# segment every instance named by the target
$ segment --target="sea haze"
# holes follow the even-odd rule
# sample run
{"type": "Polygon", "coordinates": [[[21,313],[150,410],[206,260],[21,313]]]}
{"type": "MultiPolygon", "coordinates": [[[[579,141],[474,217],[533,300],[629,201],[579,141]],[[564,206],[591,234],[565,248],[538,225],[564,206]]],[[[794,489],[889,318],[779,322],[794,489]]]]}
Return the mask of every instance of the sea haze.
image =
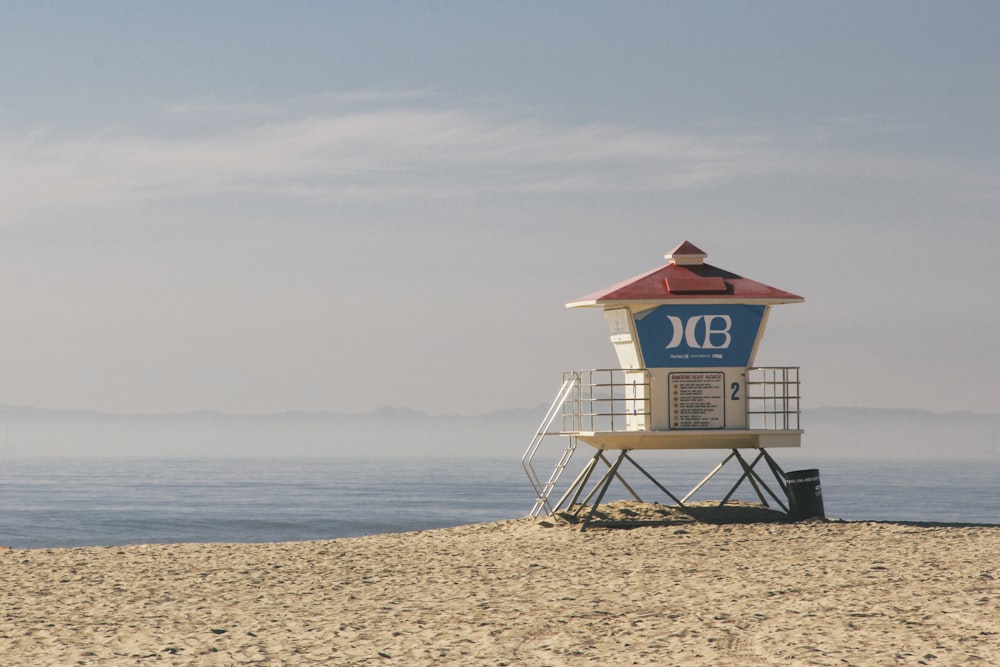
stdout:
{"type": "MultiPolygon", "coordinates": [[[[442,527],[526,516],[534,502],[533,491],[519,463],[542,419],[546,405],[532,410],[511,410],[470,417],[430,415],[406,409],[384,408],[363,414],[293,413],[248,416],[213,413],[170,415],[121,415],[0,407],[0,546],[46,547],[164,542],[250,542],[332,538],[442,527]]],[[[784,470],[820,468],[827,515],[844,519],[1000,523],[1000,495],[995,491],[1000,465],[996,441],[998,415],[821,407],[803,412],[803,447],[770,450],[784,470]]],[[[695,485],[726,453],[716,452],[640,452],[635,455],[669,489],[680,496],[695,485]]],[[[565,438],[546,438],[535,461],[538,472],[545,479],[566,443],[565,438]]],[[[740,472],[731,463],[694,500],[722,499],[740,472]]],[[[645,501],[670,501],[640,476],[630,480],[645,501]]],[[[582,444],[568,469],[564,484],[574,477],[592,450],[582,444]]],[[[629,497],[622,488],[613,487],[607,499],[629,497]]],[[[757,500],[746,484],[736,498],[757,500]]]]}
{"type": "MultiPolygon", "coordinates": [[[[238,415],[215,412],[156,415],[129,415],[0,406],[0,458],[57,457],[252,458],[257,457],[426,457],[519,459],[540,424],[547,405],[534,408],[497,411],[475,416],[432,415],[403,408],[384,407],[367,413],[306,412],[254,415],[238,415]]],[[[989,459],[1000,457],[997,441],[1000,415],[860,408],[815,408],[802,411],[803,446],[792,455],[800,458],[818,458],[989,459]]]]}

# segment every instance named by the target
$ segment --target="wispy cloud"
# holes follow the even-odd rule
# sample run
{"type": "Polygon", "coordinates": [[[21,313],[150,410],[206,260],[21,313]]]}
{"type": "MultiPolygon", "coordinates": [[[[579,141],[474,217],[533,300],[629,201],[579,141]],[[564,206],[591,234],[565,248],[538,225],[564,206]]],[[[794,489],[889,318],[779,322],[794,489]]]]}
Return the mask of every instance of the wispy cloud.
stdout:
{"type": "Polygon", "coordinates": [[[320,111],[298,108],[290,118],[287,109],[220,104],[182,105],[169,110],[168,116],[209,115],[240,120],[234,127],[206,131],[138,132],[119,128],[84,136],[64,136],[40,129],[23,136],[1,135],[0,180],[6,189],[1,206],[8,218],[33,209],[131,204],[137,202],[242,193],[326,204],[343,198],[462,197],[487,193],[542,194],[657,192],[708,187],[743,177],[777,172],[853,174],[864,168],[892,175],[904,172],[930,178],[936,170],[889,158],[837,155],[823,160],[781,147],[773,138],[756,134],[692,135],[650,131],[612,125],[565,125],[454,108],[446,109],[410,104],[415,96],[395,95],[390,99],[370,93],[333,99],[320,111]]]}
{"type": "MultiPolygon", "coordinates": [[[[745,137],[705,138],[638,131],[610,125],[568,127],[535,120],[511,119],[458,109],[401,108],[396,104],[368,110],[341,110],[279,118],[281,110],[259,106],[239,109],[223,104],[177,106],[168,113],[180,116],[198,114],[239,118],[236,129],[188,132],[140,132],[117,128],[84,136],[66,136],[40,128],[26,135],[1,134],[0,177],[5,185],[4,207],[10,212],[53,206],[84,206],[128,203],[151,198],[197,196],[246,191],[261,195],[301,198],[424,196],[462,196],[487,192],[548,192],[642,190],[699,187],[746,169],[747,146],[755,140],[745,137]]],[[[371,94],[336,103],[372,102],[371,94]]]]}

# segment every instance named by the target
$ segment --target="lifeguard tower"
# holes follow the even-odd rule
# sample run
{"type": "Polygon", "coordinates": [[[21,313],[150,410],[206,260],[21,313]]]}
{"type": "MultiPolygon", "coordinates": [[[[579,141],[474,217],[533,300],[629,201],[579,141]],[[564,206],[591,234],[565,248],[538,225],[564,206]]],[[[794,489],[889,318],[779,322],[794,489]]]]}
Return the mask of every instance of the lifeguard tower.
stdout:
{"type": "Polygon", "coordinates": [[[705,263],[707,254],[686,240],[667,254],[668,264],[566,304],[566,308],[601,308],[620,368],[565,372],[561,388],[521,461],[537,496],[531,517],[564,509],[577,515],[589,506],[584,529],[613,481],[617,478],[637,500],[641,500],[623,476],[622,464],[628,462],[683,509],[686,502],[730,461],[737,461],[743,473],[720,504],[728,502],[742,482],[748,481],[765,507],[769,507],[767,495],[787,513],[788,509],[755,468],[763,460],[786,495],[786,477],[766,448],[801,446],[798,367],[755,367],[753,363],[772,305],[802,302],[804,298],[705,263]],[[690,450],[695,449],[730,450],[722,462],[683,497],[678,498],[638,464],[632,453],[641,450],[690,450]],[[549,502],[580,440],[597,450],[557,502],[549,502]],[[564,444],[552,472],[543,482],[533,463],[550,435],[564,444]],[[607,469],[593,484],[594,474],[603,462],[607,469]]]}

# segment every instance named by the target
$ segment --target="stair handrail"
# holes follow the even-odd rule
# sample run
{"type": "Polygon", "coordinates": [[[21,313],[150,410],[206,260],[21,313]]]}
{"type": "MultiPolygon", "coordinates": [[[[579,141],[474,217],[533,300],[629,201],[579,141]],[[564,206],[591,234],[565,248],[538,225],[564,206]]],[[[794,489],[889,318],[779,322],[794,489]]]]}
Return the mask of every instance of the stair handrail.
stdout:
{"type": "Polygon", "coordinates": [[[580,375],[576,372],[572,372],[565,378],[561,387],[531,442],[522,457],[522,467],[525,471],[536,495],[536,501],[529,515],[536,518],[543,508],[550,507],[548,497],[558,481],[562,471],[568,462],[576,445],[576,437],[569,438],[570,443],[564,451],[554,470],[547,481],[543,483],[534,468],[533,460],[544,438],[552,433],[549,429],[557,417],[561,415],[563,406],[580,382],[580,375]]]}

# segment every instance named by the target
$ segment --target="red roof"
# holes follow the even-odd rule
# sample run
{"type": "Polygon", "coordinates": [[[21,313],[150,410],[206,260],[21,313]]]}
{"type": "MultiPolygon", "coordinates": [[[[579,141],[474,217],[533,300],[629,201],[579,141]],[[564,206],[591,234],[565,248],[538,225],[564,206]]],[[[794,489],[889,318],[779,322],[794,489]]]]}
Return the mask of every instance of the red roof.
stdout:
{"type": "Polygon", "coordinates": [[[707,255],[691,243],[685,241],[672,250],[667,256],[671,259],[670,263],[570,302],[567,307],[597,306],[618,303],[653,302],[673,302],[685,300],[738,302],[743,303],[787,303],[804,301],[803,297],[741,276],[702,262],[707,255]]]}

